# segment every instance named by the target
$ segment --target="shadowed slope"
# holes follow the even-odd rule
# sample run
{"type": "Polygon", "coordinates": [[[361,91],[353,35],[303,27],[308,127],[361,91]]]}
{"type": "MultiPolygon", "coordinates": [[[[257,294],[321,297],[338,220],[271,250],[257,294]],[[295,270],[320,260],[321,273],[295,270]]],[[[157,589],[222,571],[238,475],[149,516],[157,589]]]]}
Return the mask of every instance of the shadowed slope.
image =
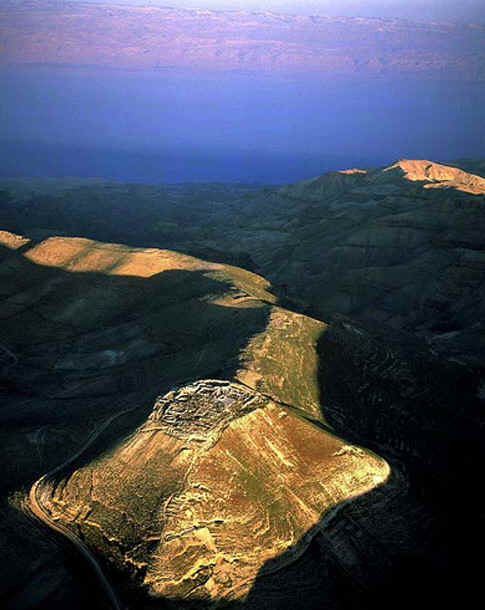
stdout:
{"type": "MultiPolygon", "coordinates": [[[[401,160],[385,168],[342,170],[277,189],[254,190],[232,189],[206,185],[198,191],[195,187],[137,187],[118,185],[112,188],[90,187],[69,190],[62,195],[45,199],[35,196],[31,200],[13,199],[4,206],[3,216],[9,227],[25,226],[32,236],[39,235],[39,229],[73,231],[72,222],[84,234],[112,241],[113,237],[137,244],[155,243],[188,253],[202,253],[213,260],[232,262],[261,271],[274,285],[282,298],[318,319],[327,320],[337,313],[384,324],[423,336],[437,352],[473,365],[482,365],[485,347],[483,286],[485,279],[485,183],[483,177],[455,167],[426,160],[401,160]],[[118,220],[122,209],[132,218],[129,228],[118,220]]],[[[464,164],[465,169],[481,166],[479,161],[464,164]]]]}
{"type": "Polygon", "coordinates": [[[482,504],[474,502],[473,493],[485,457],[480,413],[484,405],[478,398],[479,374],[455,363],[445,363],[423,344],[408,334],[338,316],[321,337],[317,346],[321,360],[319,375],[322,394],[326,397],[325,416],[339,434],[345,433],[350,441],[362,443],[383,455],[392,467],[392,476],[385,485],[344,508],[334,523],[323,532],[321,544],[332,550],[321,565],[336,570],[336,582],[347,583],[347,591],[340,600],[343,608],[409,608],[412,604],[446,606],[473,600],[481,586],[480,568],[469,554],[470,543],[481,544],[485,515],[482,504]]]}
{"type": "Polygon", "coordinates": [[[412,332],[425,337],[439,353],[474,364],[483,364],[483,321],[484,313],[483,284],[485,280],[485,182],[483,178],[453,167],[426,161],[410,161],[402,160],[386,168],[335,172],[282,188],[268,203],[263,230],[249,222],[244,228],[238,245],[251,251],[253,260],[276,286],[284,286],[286,295],[315,317],[327,320],[338,313],[412,332]]]}
{"type": "MultiPolygon", "coordinates": [[[[277,307],[264,279],[244,270],[203,261],[169,251],[136,249],[81,239],[51,238],[36,244],[4,233],[0,272],[5,287],[0,314],[5,322],[5,354],[13,353],[4,367],[4,381],[8,390],[2,416],[5,443],[14,458],[6,464],[5,491],[17,489],[75,452],[94,429],[119,411],[135,408],[114,421],[50,487],[42,484],[40,501],[97,552],[115,580],[129,575],[129,588],[146,583],[152,596],[234,599],[246,594],[265,560],[296,544],[300,554],[312,538],[303,534],[319,521],[322,511],[347,498],[372,488],[387,476],[387,463],[361,450],[346,451],[342,442],[311,422],[320,417],[315,344],[325,324],[277,307]],[[190,408],[190,382],[203,377],[233,380],[237,383],[199,381],[194,406],[197,410],[209,400],[199,417],[210,419],[199,431],[189,431],[198,417],[190,408]],[[154,415],[144,423],[154,404],[174,384],[182,384],[179,393],[164,399],[173,405],[173,415],[154,415]],[[222,409],[243,399],[256,403],[234,421],[224,419],[222,409]],[[226,498],[224,516],[218,508],[216,497],[226,498]],[[223,427],[215,436],[210,431],[214,425],[223,427]],[[36,455],[25,452],[25,446],[34,446],[36,455]],[[175,434],[179,424],[183,436],[175,434]]],[[[24,562],[21,553],[10,569],[24,562]]],[[[294,560],[294,551],[282,565],[294,560]]]]}
{"type": "MultiPolygon", "coordinates": [[[[478,379],[465,367],[442,363],[419,339],[397,329],[407,329],[424,336],[447,357],[458,356],[473,364],[483,359],[481,323],[483,271],[483,196],[461,191],[481,184],[480,179],[426,161],[400,162],[384,170],[347,170],[245,200],[244,221],[236,217],[218,236],[220,248],[244,248],[283,285],[282,293],[318,313],[331,312],[334,320],[330,326],[270,304],[275,299],[252,273],[169,253],[166,260],[154,251],[96,244],[83,240],[49,240],[37,246],[16,240],[23,252],[37,261],[80,270],[73,273],[38,266],[10,261],[3,278],[26,277],[23,289],[5,299],[5,311],[27,329],[16,350],[13,328],[1,356],[7,383],[42,394],[45,417],[53,417],[52,399],[55,395],[65,417],[67,396],[71,409],[90,414],[83,433],[123,404],[141,400],[140,412],[103,437],[53,491],[52,506],[75,531],[78,525],[106,556],[114,557],[117,569],[174,600],[175,607],[203,606],[206,594],[229,598],[238,586],[215,559],[219,550],[231,556],[214,531],[221,526],[206,515],[215,509],[209,492],[196,486],[205,476],[217,491],[220,472],[225,489],[258,491],[264,498],[263,513],[278,495],[283,472],[305,506],[313,499],[312,517],[272,546],[261,546],[259,576],[253,554],[245,566],[255,580],[244,604],[249,608],[301,606],[318,609],[323,602],[334,608],[408,606],[414,597],[406,582],[421,582],[424,599],[437,600],[435,590],[444,579],[439,599],[474,587],[477,581],[473,566],[459,560],[466,554],[466,544],[480,528],[481,508],[468,502],[483,460],[480,438],[478,379]],[[196,439],[180,439],[163,429],[150,431],[146,419],[158,398],[177,381],[190,393],[192,380],[210,377],[247,383],[268,405],[230,421],[215,445],[203,453],[196,439]],[[381,487],[343,507],[335,518],[325,516],[332,499],[342,500],[353,483],[337,472],[333,489],[318,468],[318,448],[314,462],[292,462],[295,435],[311,446],[310,423],[279,427],[291,416],[275,418],[285,404],[295,405],[307,417],[323,417],[344,439],[376,449],[392,466],[392,477],[381,487]],[[153,465],[152,498],[169,499],[155,477],[175,462],[175,514],[157,516],[157,539],[133,552],[137,532],[127,532],[120,543],[95,536],[117,522],[116,505],[124,501],[131,519],[138,509],[136,495],[144,483],[142,458],[146,447],[153,465]],[[163,550],[152,552],[162,541],[179,549],[180,565],[166,582],[156,572],[167,570],[163,550]],[[118,482],[125,463],[119,456],[134,456],[141,449],[131,473],[133,493],[124,498],[118,482]],[[115,499],[107,510],[96,504],[94,524],[90,522],[90,477],[94,472],[96,495],[115,499]],[[52,346],[37,321],[46,319],[63,348],[52,346]],[[301,483],[317,475],[325,488],[321,496],[301,483]],[[84,294],[97,305],[93,311],[75,305],[84,294]],[[367,324],[334,315],[338,310],[359,315],[367,324]],[[294,482],[284,460],[306,475],[294,482]],[[111,398],[126,388],[133,392],[114,406],[111,398]],[[29,345],[29,331],[43,347],[36,353],[29,345]],[[42,269],[43,279],[36,288],[31,269],[42,269]],[[170,525],[184,518],[192,523],[180,531],[170,525]],[[205,558],[198,571],[190,569],[198,553],[205,558]],[[236,446],[241,467],[227,455],[236,446]],[[195,375],[182,376],[186,362],[195,375]],[[246,434],[248,420],[257,437],[246,434]],[[282,463],[275,483],[274,463],[282,463]],[[144,320],[131,314],[142,307],[144,320]],[[395,601],[395,587],[405,592],[395,601]],[[184,454],[190,463],[184,477],[184,454]],[[52,246],[62,244],[62,257],[52,246]],[[274,443],[273,431],[285,446],[274,443]],[[93,265],[106,273],[90,273],[93,265]]],[[[359,472],[358,454],[331,447],[328,440],[328,464],[348,459],[347,472],[359,472]]],[[[296,505],[286,490],[279,504],[287,524],[296,505]]],[[[17,414],[10,410],[7,421],[18,422],[35,408],[25,400],[17,414]]],[[[49,452],[38,425],[31,445],[49,452]]],[[[185,401],[175,396],[169,413],[184,413],[185,401]]],[[[143,597],[138,601],[156,607],[162,600],[143,597]]],[[[366,452],[364,462],[372,470],[376,465],[366,452]]],[[[235,513],[223,521],[228,532],[235,513]]]]}

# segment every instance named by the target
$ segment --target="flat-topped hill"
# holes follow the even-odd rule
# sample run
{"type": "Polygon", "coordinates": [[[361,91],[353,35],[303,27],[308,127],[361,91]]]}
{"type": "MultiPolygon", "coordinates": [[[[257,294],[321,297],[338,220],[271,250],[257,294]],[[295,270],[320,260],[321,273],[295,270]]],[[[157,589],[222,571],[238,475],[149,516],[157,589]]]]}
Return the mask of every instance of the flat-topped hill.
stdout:
{"type": "Polygon", "coordinates": [[[256,577],[260,578],[271,564],[270,571],[283,570],[303,554],[319,531],[321,516],[341,502],[369,491],[386,480],[390,471],[385,461],[357,447],[349,445],[246,386],[219,380],[201,380],[177,388],[158,398],[148,419],[118,446],[102,454],[94,461],[56,479],[51,486],[45,485],[41,498],[51,517],[69,527],[147,592],[149,597],[211,602],[243,600],[251,590],[256,577]]]}
{"type": "Polygon", "coordinates": [[[408,582],[419,583],[424,600],[449,599],[451,587],[470,590],[480,581],[463,559],[480,524],[482,506],[469,500],[484,459],[480,425],[483,352],[484,194],[479,161],[439,164],[424,160],[402,160],[380,169],[352,168],[281,188],[210,185],[141,186],[106,183],[41,185],[36,193],[9,182],[9,192],[2,192],[1,217],[10,231],[0,232],[0,257],[2,338],[0,342],[1,442],[4,449],[0,530],[9,603],[24,608],[105,606],[94,575],[86,576],[81,563],[66,572],[67,552],[53,533],[53,524],[95,556],[123,601],[151,610],[171,601],[175,608],[204,607],[220,602],[249,608],[286,607],[383,608],[401,591],[398,607],[410,607],[413,595],[408,582]],[[30,491],[44,523],[38,525],[18,511],[30,491]],[[37,569],[46,575],[39,585],[37,569]]]}
{"type": "MultiPolygon", "coordinates": [[[[56,522],[69,528],[116,574],[129,574],[131,586],[147,585],[150,596],[237,599],[244,597],[267,562],[285,554],[281,569],[301,555],[319,529],[320,519],[329,509],[386,481],[390,470],[384,459],[337,438],[325,423],[320,403],[317,344],[326,324],[279,307],[267,281],[252,272],[166,250],[135,248],[78,238],[53,237],[38,241],[1,231],[0,272],[3,288],[0,316],[6,323],[2,334],[3,442],[14,459],[4,464],[4,485],[11,490],[64,463],[64,469],[47,476],[36,492],[36,503],[56,522]],[[81,452],[72,464],[69,457],[81,452]],[[25,448],[35,445],[34,455],[25,448]]],[[[11,560],[12,571],[19,560],[11,560]]]]}

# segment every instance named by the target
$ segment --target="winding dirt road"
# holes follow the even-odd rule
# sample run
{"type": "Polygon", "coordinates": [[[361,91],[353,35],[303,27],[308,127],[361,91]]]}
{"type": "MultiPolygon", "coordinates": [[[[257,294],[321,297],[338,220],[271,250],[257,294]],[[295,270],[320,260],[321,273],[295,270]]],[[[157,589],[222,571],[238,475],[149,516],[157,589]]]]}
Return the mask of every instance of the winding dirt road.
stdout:
{"type": "MultiPolygon", "coordinates": [[[[48,482],[50,478],[72,463],[85,452],[88,447],[109,427],[114,420],[129,412],[133,411],[137,407],[132,407],[109,417],[89,437],[74,455],[41,477],[32,485],[29,495],[29,508],[33,515],[53,530],[61,534],[71,542],[89,563],[94,571],[114,610],[123,610],[123,607],[114,589],[109,582],[96,558],[87,547],[73,532],[51,517],[49,513],[43,506],[43,497],[49,494],[48,482]]],[[[333,433],[332,428],[320,421],[312,418],[307,414],[292,405],[275,400],[272,396],[263,394],[254,388],[238,380],[238,382],[255,392],[292,411],[295,415],[328,432],[333,433]]]]}
{"type": "Polygon", "coordinates": [[[133,410],[137,407],[134,407],[120,412],[110,417],[96,430],[91,434],[79,450],[67,460],[44,475],[35,482],[31,488],[29,495],[29,507],[33,515],[52,529],[66,537],[78,550],[89,563],[93,569],[112,606],[116,610],[123,610],[123,607],[115,591],[109,582],[96,558],[82,541],[70,530],[51,518],[50,514],[43,508],[42,496],[48,493],[47,486],[49,478],[76,460],[100,435],[114,420],[133,410]]]}

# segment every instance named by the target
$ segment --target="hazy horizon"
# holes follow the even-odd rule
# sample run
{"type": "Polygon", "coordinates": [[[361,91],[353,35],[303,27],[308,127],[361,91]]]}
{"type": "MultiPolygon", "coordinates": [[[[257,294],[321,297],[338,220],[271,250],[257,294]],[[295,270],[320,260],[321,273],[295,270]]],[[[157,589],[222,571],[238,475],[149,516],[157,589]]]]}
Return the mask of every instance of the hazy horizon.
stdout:
{"type": "Polygon", "coordinates": [[[485,155],[479,126],[485,122],[485,84],[406,81],[400,79],[360,80],[345,78],[318,81],[302,76],[286,77],[171,71],[126,72],[45,68],[4,73],[10,96],[2,102],[6,125],[3,131],[0,175],[64,175],[93,176],[141,182],[216,181],[238,181],[278,183],[307,178],[331,169],[387,164],[398,158],[429,158],[439,160],[485,155]]]}
{"type": "Polygon", "coordinates": [[[85,2],[111,4],[118,4],[188,8],[199,8],[211,10],[237,10],[278,12],[282,13],[321,16],[319,15],[336,16],[378,18],[390,19],[394,18],[409,19],[421,21],[436,20],[485,23],[485,18],[482,0],[345,0],[337,2],[333,0],[201,0],[107,0],[67,0],[74,3],[85,2]]]}
{"type": "MultiPolygon", "coordinates": [[[[0,101],[1,129],[0,176],[92,176],[140,182],[231,181],[282,183],[312,177],[331,169],[383,165],[400,158],[443,160],[485,155],[482,126],[485,122],[485,39],[481,29],[373,25],[345,22],[335,25],[319,21],[263,18],[253,20],[184,18],[161,11],[112,12],[91,10],[67,12],[59,2],[53,12],[33,14],[27,9],[11,14],[1,73],[4,93],[0,101]],[[56,37],[50,36],[50,27],[55,27],[56,37]]],[[[363,9],[388,17],[392,11],[435,13],[441,5],[442,14],[472,13],[477,2],[345,2],[337,7],[328,2],[275,2],[233,2],[230,7],[261,8],[304,13],[363,9]]],[[[227,1],[151,2],[144,0],[137,4],[200,5],[223,9],[227,1]]]]}

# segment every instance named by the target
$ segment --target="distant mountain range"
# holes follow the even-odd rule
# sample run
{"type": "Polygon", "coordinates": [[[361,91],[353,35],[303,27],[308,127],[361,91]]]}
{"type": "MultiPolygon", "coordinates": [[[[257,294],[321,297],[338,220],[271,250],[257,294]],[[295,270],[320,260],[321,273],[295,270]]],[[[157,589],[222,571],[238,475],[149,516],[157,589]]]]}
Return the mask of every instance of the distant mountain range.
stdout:
{"type": "Polygon", "coordinates": [[[478,24],[430,23],[391,19],[283,15],[270,12],[224,11],[139,6],[60,2],[48,0],[33,0],[6,4],[0,10],[1,38],[0,65],[25,65],[44,64],[139,69],[191,69],[308,72],[326,74],[399,75],[476,80],[485,80],[485,26],[478,24]]]}

